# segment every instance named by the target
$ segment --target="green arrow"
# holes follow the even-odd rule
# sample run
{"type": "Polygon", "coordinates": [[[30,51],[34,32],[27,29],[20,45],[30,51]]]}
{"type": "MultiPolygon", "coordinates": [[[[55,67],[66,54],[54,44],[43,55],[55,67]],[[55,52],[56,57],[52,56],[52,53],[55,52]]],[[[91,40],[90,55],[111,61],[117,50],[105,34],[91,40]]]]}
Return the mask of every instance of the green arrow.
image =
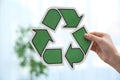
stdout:
{"type": "Polygon", "coordinates": [[[65,56],[67,60],[73,69],[73,63],[77,63],[81,62],[84,58],[84,55],[80,48],[72,48],[72,46],[70,45],[65,56]]]}
{"type": "Polygon", "coordinates": [[[62,63],[62,50],[60,49],[46,49],[43,55],[43,57],[44,61],[48,64],[58,64],[62,63]]]}
{"type": "Polygon", "coordinates": [[[36,33],[32,40],[32,42],[35,48],[40,55],[41,56],[46,46],[49,41],[49,40],[53,42],[53,41],[48,32],[49,31],[42,29],[44,30],[40,29],[42,30],[37,29],[33,29],[33,31],[37,32],[36,33]]]}
{"type": "Polygon", "coordinates": [[[55,9],[50,9],[47,13],[43,21],[42,22],[43,24],[52,29],[55,30],[61,18],[61,16],[57,10],[55,9]]]}
{"type": "Polygon", "coordinates": [[[84,34],[87,33],[86,29],[83,27],[81,28],[75,32],[74,31],[73,35],[77,42],[84,52],[86,54],[90,46],[91,43],[92,42],[84,38],[84,34]]]}
{"type": "Polygon", "coordinates": [[[72,28],[76,28],[83,17],[83,15],[79,17],[74,9],[59,9],[59,10],[63,17],[66,23],[65,27],[72,28]]]}

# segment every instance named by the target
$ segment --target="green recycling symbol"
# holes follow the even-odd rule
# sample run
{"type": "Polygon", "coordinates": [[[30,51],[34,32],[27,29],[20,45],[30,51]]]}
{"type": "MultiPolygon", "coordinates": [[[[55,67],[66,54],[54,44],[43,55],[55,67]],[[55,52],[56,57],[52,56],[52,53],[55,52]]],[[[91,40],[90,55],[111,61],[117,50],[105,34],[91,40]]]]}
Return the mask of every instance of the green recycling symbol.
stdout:
{"type": "MultiPolygon", "coordinates": [[[[62,49],[60,48],[47,48],[49,42],[54,42],[50,34],[47,29],[32,29],[35,33],[32,39],[31,43],[36,52],[39,53],[40,57],[42,57],[44,62],[48,64],[62,64],[63,62],[63,56],[62,49]]],[[[62,18],[63,18],[66,24],[67,25],[64,25],[63,29],[66,28],[71,28],[69,29],[77,28],[79,23],[80,23],[83,17],[83,15],[79,16],[78,15],[76,11],[74,10],[76,9],[49,9],[42,22],[42,24],[43,24],[47,27],[48,27],[49,30],[55,31],[61,19],[62,18]]],[[[72,47],[72,43],[71,43],[66,51],[65,56],[64,56],[72,68],[73,68],[73,63],[78,63],[82,62],[87,52],[90,47],[91,43],[91,41],[87,40],[84,38],[84,34],[87,33],[87,32],[84,26],[79,29],[75,31],[70,35],[73,36],[75,40],[79,46],[80,47],[76,48],[72,47]]]]}

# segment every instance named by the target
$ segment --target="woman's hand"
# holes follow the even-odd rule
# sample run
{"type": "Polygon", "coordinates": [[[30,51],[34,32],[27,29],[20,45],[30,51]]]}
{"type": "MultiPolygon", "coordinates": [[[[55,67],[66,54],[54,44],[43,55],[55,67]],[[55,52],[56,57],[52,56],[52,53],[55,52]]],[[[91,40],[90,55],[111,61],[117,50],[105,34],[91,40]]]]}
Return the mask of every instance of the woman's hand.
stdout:
{"type": "Polygon", "coordinates": [[[85,37],[86,39],[94,41],[91,49],[92,50],[97,53],[100,58],[105,62],[112,66],[113,67],[119,72],[120,72],[120,55],[116,49],[113,43],[111,38],[108,34],[99,32],[90,32],[92,33],[85,34],[85,37]]]}

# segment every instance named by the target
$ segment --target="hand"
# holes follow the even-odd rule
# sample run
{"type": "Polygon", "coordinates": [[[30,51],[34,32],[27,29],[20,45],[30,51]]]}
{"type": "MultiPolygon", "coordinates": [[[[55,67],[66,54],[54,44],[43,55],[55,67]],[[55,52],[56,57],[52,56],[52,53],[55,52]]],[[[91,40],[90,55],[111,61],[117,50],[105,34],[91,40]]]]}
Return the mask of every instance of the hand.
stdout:
{"type": "Polygon", "coordinates": [[[111,38],[108,34],[99,32],[94,32],[86,34],[85,33],[85,37],[86,39],[94,41],[91,49],[92,50],[97,53],[100,58],[105,62],[112,66],[113,67],[119,72],[120,72],[120,55],[116,49],[113,43],[111,38]]]}

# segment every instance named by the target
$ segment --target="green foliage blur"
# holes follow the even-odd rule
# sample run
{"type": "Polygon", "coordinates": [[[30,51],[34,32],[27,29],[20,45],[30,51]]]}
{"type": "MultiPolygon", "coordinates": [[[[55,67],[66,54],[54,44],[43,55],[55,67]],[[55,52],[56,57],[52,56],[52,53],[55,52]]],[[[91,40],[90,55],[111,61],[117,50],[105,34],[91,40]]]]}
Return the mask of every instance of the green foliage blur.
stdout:
{"type": "MultiPolygon", "coordinates": [[[[47,71],[46,73],[47,69],[47,67],[43,64],[42,64],[40,60],[36,60],[35,54],[38,54],[36,53],[35,52],[30,43],[30,42],[32,35],[31,27],[26,28],[20,27],[19,28],[16,33],[17,36],[14,49],[17,56],[19,58],[20,66],[24,68],[25,67],[29,67],[30,68],[29,72],[31,76],[30,75],[31,79],[34,74],[37,78],[38,77],[41,75],[47,75],[47,71]]],[[[33,80],[32,78],[31,80],[33,80]]]]}

